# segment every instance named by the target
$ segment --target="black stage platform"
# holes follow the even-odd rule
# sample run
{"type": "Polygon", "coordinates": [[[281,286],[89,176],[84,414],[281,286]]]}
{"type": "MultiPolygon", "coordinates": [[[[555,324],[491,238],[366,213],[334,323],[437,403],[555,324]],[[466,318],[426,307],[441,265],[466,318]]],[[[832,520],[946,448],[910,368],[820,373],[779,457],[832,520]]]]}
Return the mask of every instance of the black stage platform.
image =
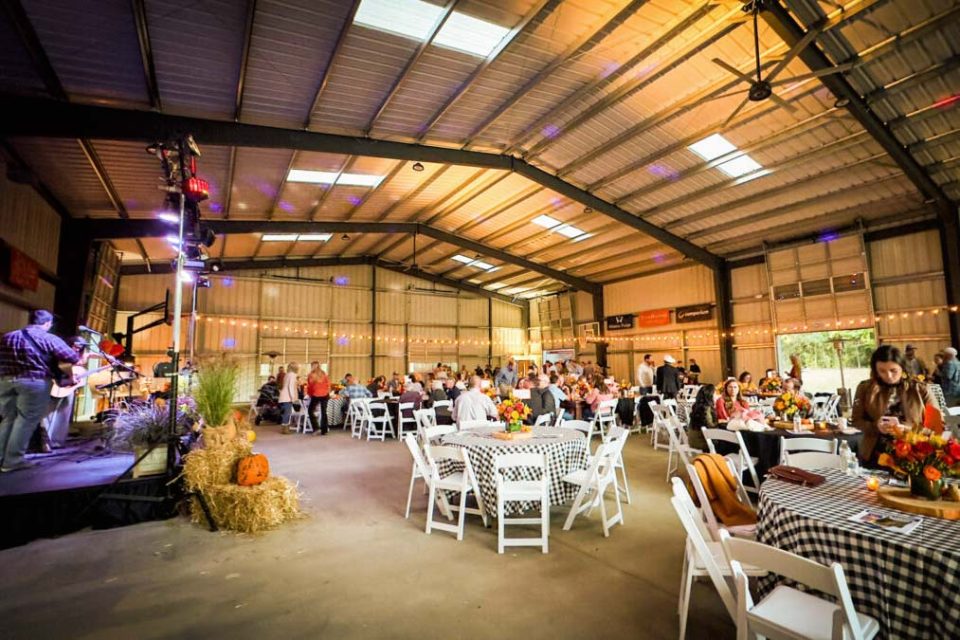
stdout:
{"type": "Polygon", "coordinates": [[[106,452],[98,448],[99,440],[76,441],[71,440],[66,447],[51,454],[34,454],[27,457],[36,467],[15,472],[0,474],[0,542],[0,548],[17,546],[38,538],[57,536],[87,527],[103,529],[174,516],[172,507],[163,503],[97,498],[101,493],[130,496],[161,496],[165,494],[166,475],[135,479],[125,478],[113,487],[109,486],[135,461],[132,453],[106,452]]]}

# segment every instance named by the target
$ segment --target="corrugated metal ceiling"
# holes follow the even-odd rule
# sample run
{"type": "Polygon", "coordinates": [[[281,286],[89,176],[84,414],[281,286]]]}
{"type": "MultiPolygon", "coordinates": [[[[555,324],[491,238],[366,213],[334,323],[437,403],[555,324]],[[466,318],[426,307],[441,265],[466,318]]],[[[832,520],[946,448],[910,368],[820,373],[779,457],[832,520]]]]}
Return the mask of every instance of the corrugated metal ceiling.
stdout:
{"type": "MultiPolygon", "coordinates": [[[[508,151],[719,255],[734,256],[768,241],[895,216],[932,217],[912,183],[817,79],[801,79],[808,70],[797,57],[777,79],[801,78],[774,88],[794,109],[789,112],[770,101],[749,104],[729,125],[723,123],[741,101],[745,85],[712,61],[716,57],[749,74],[753,60],[752,27],[732,4],[695,0],[552,0],[461,0],[454,9],[508,27],[526,24],[492,60],[433,45],[401,76],[419,42],[359,25],[345,25],[354,3],[310,0],[205,1],[182,7],[146,0],[145,9],[162,109],[168,113],[397,140],[449,147],[508,151]],[[719,131],[772,173],[749,181],[734,180],[686,149],[689,144],[719,131]],[[396,92],[378,115],[378,110],[395,83],[396,92]]],[[[597,282],[660,268],[681,259],[674,249],[516,174],[429,162],[416,172],[412,162],[278,149],[214,147],[199,141],[205,153],[200,165],[214,192],[204,211],[232,219],[421,222],[597,282]],[[387,175],[377,189],[286,182],[288,168],[387,175]],[[529,223],[544,212],[595,235],[579,244],[529,223]]],[[[804,26],[838,14],[841,5],[850,10],[815,41],[836,64],[859,60],[861,65],[844,74],[949,197],[960,199],[960,8],[953,0],[788,0],[789,7],[804,26]]],[[[23,9],[70,100],[149,107],[150,101],[131,3],[120,0],[101,1],[93,12],[63,0],[22,0],[23,9]]],[[[15,139],[12,146],[75,215],[100,217],[118,214],[76,140],[15,139]]],[[[161,201],[155,163],[137,143],[90,140],[129,215],[148,216],[161,201]]],[[[321,246],[260,243],[254,235],[236,236],[221,246],[225,257],[376,255],[401,262],[413,259],[410,238],[356,234],[321,246]]],[[[6,13],[0,23],[0,90],[42,94],[43,81],[6,13]]],[[[417,263],[441,274],[488,283],[538,278],[510,265],[489,275],[450,263],[455,246],[421,239],[417,263]]],[[[758,38],[767,70],[788,48],[762,20],[758,38]]],[[[154,240],[144,242],[150,258],[168,259],[169,247],[154,240]]]]}

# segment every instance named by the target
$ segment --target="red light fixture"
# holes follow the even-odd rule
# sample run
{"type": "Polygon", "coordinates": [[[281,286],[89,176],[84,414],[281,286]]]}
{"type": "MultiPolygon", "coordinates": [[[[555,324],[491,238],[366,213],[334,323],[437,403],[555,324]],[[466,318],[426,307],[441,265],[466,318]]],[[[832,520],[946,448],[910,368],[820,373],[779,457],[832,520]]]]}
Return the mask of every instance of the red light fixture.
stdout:
{"type": "Polygon", "coordinates": [[[187,198],[195,202],[203,201],[209,197],[209,184],[206,180],[195,177],[185,180],[183,187],[183,191],[187,198]]]}

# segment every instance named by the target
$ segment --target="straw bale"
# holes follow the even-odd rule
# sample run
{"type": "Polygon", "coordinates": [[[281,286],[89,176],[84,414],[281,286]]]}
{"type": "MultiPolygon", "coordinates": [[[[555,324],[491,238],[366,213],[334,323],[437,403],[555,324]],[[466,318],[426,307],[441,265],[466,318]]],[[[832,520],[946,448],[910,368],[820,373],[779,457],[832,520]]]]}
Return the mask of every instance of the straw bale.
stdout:
{"type": "Polygon", "coordinates": [[[237,463],[242,458],[251,454],[253,444],[245,440],[234,439],[215,447],[198,448],[189,453],[184,459],[184,475],[189,490],[205,490],[209,487],[234,482],[237,463]]]}
{"type": "MultiPolygon", "coordinates": [[[[271,476],[261,484],[254,486],[241,486],[234,484],[221,484],[209,486],[203,489],[203,493],[215,521],[220,528],[246,533],[257,533],[274,528],[287,521],[300,517],[299,494],[294,484],[282,476],[271,476]]],[[[195,499],[191,501],[191,513],[192,521],[206,526],[207,522],[198,501],[195,499]]]]}

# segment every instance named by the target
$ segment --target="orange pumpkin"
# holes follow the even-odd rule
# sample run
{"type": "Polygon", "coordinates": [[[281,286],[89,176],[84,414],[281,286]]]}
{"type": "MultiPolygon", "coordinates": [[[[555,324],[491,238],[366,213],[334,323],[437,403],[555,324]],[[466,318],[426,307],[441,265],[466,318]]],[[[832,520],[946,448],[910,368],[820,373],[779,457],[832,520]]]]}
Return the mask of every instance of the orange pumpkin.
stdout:
{"type": "Polygon", "coordinates": [[[243,458],[238,462],[237,471],[237,484],[244,486],[253,486],[262,483],[269,475],[269,465],[267,457],[262,454],[253,454],[243,458]]]}

